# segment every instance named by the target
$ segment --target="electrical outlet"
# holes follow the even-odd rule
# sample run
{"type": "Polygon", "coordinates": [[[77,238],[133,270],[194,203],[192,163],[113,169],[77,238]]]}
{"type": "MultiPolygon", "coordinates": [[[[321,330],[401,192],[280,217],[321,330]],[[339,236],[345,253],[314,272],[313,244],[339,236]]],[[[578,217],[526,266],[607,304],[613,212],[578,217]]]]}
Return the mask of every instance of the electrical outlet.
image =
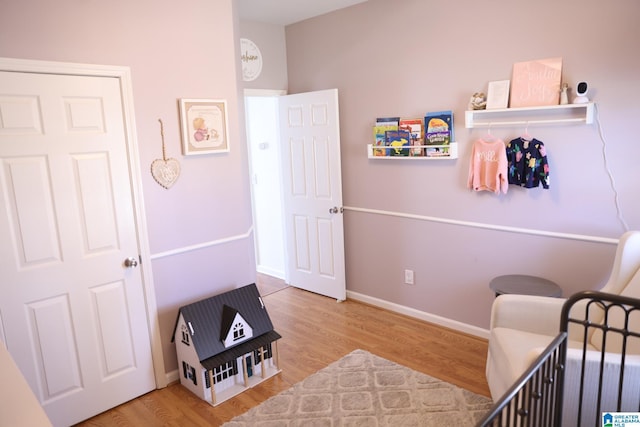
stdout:
{"type": "Polygon", "coordinates": [[[415,271],[406,269],[405,271],[404,269],[405,283],[405,284],[412,285],[414,284],[414,272],[415,271]]]}

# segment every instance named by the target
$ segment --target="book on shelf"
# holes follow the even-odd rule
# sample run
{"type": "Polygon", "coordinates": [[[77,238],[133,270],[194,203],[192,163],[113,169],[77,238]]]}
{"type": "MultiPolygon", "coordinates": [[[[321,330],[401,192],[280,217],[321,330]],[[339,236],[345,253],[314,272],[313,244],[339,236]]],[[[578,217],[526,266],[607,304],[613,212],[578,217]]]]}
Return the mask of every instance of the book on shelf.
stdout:
{"type": "Polygon", "coordinates": [[[384,117],[382,118],[376,118],[376,123],[385,123],[399,125],[400,119],[400,117],[384,117]]]}
{"type": "Polygon", "coordinates": [[[409,131],[403,130],[389,130],[391,131],[386,131],[385,136],[386,144],[389,148],[388,149],[390,156],[409,156],[409,152],[411,143],[411,135],[409,131]]]}
{"type": "Polygon", "coordinates": [[[405,130],[410,132],[411,139],[411,143],[410,156],[423,156],[424,152],[422,147],[423,143],[423,118],[404,118],[400,120],[398,130],[405,130]]]}
{"type": "Polygon", "coordinates": [[[373,156],[390,156],[388,148],[375,148],[378,147],[384,147],[387,145],[385,135],[386,131],[397,131],[400,119],[399,117],[388,117],[386,118],[377,118],[373,130],[374,135],[373,152],[373,156]]]}
{"type": "Polygon", "coordinates": [[[449,157],[450,155],[449,148],[445,147],[437,146],[433,146],[435,147],[426,147],[425,150],[425,156],[428,157],[449,157]]]}
{"type": "Polygon", "coordinates": [[[453,113],[450,109],[445,111],[431,112],[425,114],[425,139],[424,137],[426,147],[425,151],[425,155],[429,157],[449,156],[449,147],[428,147],[429,145],[444,146],[449,145],[454,139],[454,130],[453,113]]]}
{"type": "Polygon", "coordinates": [[[425,118],[425,145],[447,145],[454,140],[453,113],[450,109],[446,111],[432,112],[426,113],[425,118]]]}

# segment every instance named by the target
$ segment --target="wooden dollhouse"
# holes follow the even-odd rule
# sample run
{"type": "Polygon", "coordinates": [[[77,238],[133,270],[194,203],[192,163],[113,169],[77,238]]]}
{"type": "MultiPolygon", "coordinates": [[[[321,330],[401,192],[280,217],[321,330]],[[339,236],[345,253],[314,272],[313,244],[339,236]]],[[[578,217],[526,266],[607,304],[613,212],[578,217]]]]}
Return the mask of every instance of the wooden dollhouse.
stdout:
{"type": "Polygon", "coordinates": [[[198,396],[214,406],[230,398],[280,372],[278,360],[277,342],[281,337],[274,329],[266,309],[255,284],[251,284],[184,306],[180,308],[174,329],[172,340],[176,345],[181,384],[198,396]]]}

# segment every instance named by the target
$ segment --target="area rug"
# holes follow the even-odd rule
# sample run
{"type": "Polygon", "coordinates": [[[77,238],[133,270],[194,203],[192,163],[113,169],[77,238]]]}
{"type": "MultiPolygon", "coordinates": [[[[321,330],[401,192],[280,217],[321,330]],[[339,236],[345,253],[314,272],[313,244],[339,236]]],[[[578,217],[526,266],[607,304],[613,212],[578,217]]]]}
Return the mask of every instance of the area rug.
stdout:
{"type": "Polygon", "coordinates": [[[397,364],[363,350],[356,350],[277,395],[226,423],[222,427],[281,427],[306,427],[409,426],[413,427],[448,426],[462,427],[475,425],[493,405],[491,399],[473,393],[453,385],[397,364]]]}

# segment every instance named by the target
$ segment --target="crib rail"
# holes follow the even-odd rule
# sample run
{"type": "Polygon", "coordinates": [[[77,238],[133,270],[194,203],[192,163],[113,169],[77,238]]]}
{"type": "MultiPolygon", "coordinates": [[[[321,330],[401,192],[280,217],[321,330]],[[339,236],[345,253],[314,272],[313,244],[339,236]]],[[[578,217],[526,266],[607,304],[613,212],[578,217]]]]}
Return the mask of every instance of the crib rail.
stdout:
{"type": "MultiPolygon", "coordinates": [[[[578,363],[579,371],[575,381],[568,377],[574,370],[565,373],[565,409],[568,403],[577,408],[576,426],[599,426],[603,412],[640,412],[640,367],[638,349],[640,334],[640,299],[598,292],[587,291],[572,295],[563,306],[561,317],[561,331],[567,332],[571,326],[578,327],[582,334],[581,358],[578,363]],[[588,340],[602,349],[594,358],[587,345],[588,340]]],[[[563,425],[569,424],[565,417],[563,425]]]]}
{"type": "Polygon", "coordinates": [[[559,334],[531,366],[503,396],[476,426],[481,427],[574,427],[599,426],[602,412],[640,412],[640,357],[638,350],[640,335],[640,299],[592,291],[585,291],[574,294],[564,304],[561,314],[559,334]],[[569,329],[572,337],[569,347],[569,329]],[[572,357],[567,357],[568,351],[572,352],[572,357]],[[594,352],[594,346],[602,350],[594,352]]]}
{"type": "Polygon", "coordinates": [[[546,427],[559,426],[560,422],[562,402],[562,378],[567,334],[564,332],[559,334],[534,362],[531,366],[501,398],[477,425],[477,427],[505,427],[509,426],[546,427]]]}

